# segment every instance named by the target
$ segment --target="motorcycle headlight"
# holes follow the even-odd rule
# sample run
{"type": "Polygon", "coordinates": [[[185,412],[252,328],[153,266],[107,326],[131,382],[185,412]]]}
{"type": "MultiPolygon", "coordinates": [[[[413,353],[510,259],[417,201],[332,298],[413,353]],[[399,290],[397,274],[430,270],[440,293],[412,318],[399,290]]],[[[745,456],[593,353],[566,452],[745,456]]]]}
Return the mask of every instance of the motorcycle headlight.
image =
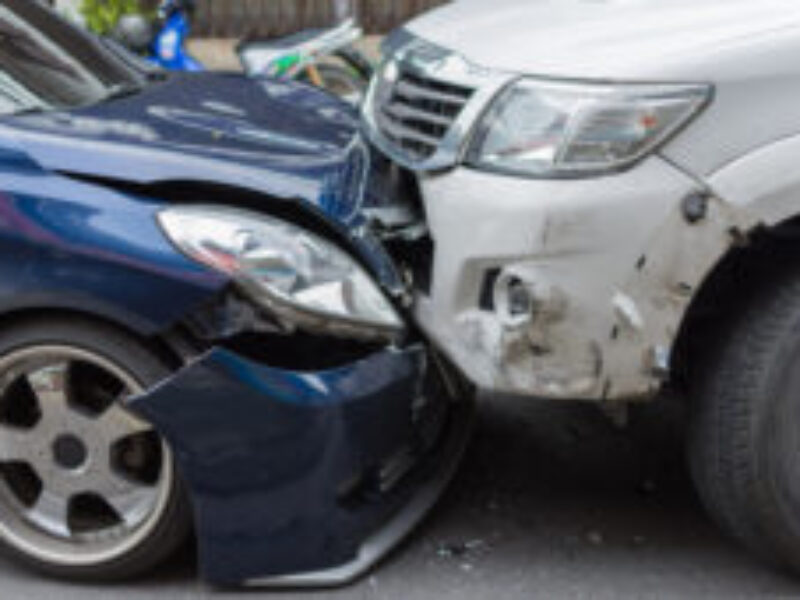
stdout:
{"type": "Polygon", "coordinates": [[[707,103],[712,92],[709,85],[601,85],[522,79],[505,90],[494,102],[478,128],[467,157],[468,162],[474,166],[518,175],[546,177],[595,175],[628,167],[647,155],[690,121],[707,103]]]}
{"type": "Polygon", "coordinates": [[[394,336],[404,329],[403,322],[392,305],[371,277],[355,259],[331,242],[313,233],[285,221],[258,213],[224,207],[202,206],[185,206],[165,209],[158,216],[161,227],[169,239],[187,256],[231,277],[250,298],[280,318],[300,327],[312,327],[335,331],[356,332],[367,335],[394,336]]]}

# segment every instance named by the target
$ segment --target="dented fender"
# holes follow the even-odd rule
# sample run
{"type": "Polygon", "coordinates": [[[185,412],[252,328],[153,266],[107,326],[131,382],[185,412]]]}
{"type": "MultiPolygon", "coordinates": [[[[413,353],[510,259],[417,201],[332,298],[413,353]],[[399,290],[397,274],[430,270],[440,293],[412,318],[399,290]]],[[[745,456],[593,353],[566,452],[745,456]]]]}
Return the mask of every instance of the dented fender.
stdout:
{"type": "Polygon", "coordinates": [[[707,181],[708,186],[719,197],[725,199],[737,213],[737,219],[743,222],[743,229],[750,229],[758,225],[774,226],[799,214],[798,199],[800,199],[800,179],[796,167],[797,157],[800,150],[800,135],[795,135],[771,142],[724,165],[709,175],[707,181]]]}

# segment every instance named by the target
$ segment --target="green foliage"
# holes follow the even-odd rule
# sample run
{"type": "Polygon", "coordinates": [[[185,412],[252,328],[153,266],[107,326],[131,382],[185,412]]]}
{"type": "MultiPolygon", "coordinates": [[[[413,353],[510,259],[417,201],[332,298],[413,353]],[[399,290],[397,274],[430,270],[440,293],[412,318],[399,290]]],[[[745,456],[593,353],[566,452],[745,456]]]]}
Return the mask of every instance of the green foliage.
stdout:
{"type": "Polygon", "coordinates": [[[112,31],[121,17],[130,14],[146,14],[139,0],[83,0],[80,9],[89,29],[100,35],[107,35],[112,31]]]}

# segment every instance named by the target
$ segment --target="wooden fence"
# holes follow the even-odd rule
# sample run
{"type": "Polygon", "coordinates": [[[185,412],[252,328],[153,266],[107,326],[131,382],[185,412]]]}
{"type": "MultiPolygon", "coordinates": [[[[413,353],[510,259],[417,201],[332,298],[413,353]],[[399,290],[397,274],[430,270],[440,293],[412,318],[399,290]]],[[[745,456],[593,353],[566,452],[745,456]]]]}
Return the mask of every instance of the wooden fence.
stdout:
{"type": "MultiPolygon", "coordinates": [[[[193,28],[193,35],[213,37],[275,36],[294,32],[310,27],[320,27],[333,24],[336,20],[333,0],[199,0],[193,28]]],[[[371,33],[382,33],[391,30],[415,15],[443,3],[443,0],[351,0],[363,26],[371,33]]]]}

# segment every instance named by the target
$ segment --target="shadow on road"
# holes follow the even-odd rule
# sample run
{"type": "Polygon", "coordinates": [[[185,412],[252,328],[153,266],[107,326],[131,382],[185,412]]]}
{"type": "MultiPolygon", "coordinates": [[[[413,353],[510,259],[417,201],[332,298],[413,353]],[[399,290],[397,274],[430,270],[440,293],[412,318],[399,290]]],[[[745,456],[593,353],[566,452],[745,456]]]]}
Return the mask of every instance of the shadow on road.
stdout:
{"type": "MultiPolygon", "coordinates": [[[[684,462],[684,416],[680,400],[669,398],[632,411],[630,427],[620,430],[595,407],[574,403],[539,403],[521,399],[495,398],[482,400],[478,429],[460,476],[423,534],[432,544],[437,566],[458,570],[486,592],[504,590],[503,597],[524,597],[533,589],[549,595],[674,595],[698,594],[727,596],[766,593],[799,594],[800,583],[767,568],[726,538],[712,525],[695,494],[684,462]]],[[[411,546],[406,552],[420,552],[411,546]]]]}
{"type": "MultiPolygon", "coordinates": [[[[618,430],[593,406],[533,402],[519,399],[494,398],[481,401],[476,434],[462,469],[447,495],[421,529],[371,576],[348,588],[320,593],[279,593],[279,598],[372,598],[406,600],[448,599],[529,599],[533,597],[717,597],[800,594],[799,583],[769,569],[723,537],[705,515],[694,493],[684,465],[680,403],[665,401],[635,412],[630,429],[618,430]]],[[[42,579],[0,561],[0,598],[58,598],[62,600],[100,598],[211,597],[236,596],[213,591],[197,582],[191,552],[185,553],[160,573],[134,585],[111,588],[68,586],[42,579]]]]}

